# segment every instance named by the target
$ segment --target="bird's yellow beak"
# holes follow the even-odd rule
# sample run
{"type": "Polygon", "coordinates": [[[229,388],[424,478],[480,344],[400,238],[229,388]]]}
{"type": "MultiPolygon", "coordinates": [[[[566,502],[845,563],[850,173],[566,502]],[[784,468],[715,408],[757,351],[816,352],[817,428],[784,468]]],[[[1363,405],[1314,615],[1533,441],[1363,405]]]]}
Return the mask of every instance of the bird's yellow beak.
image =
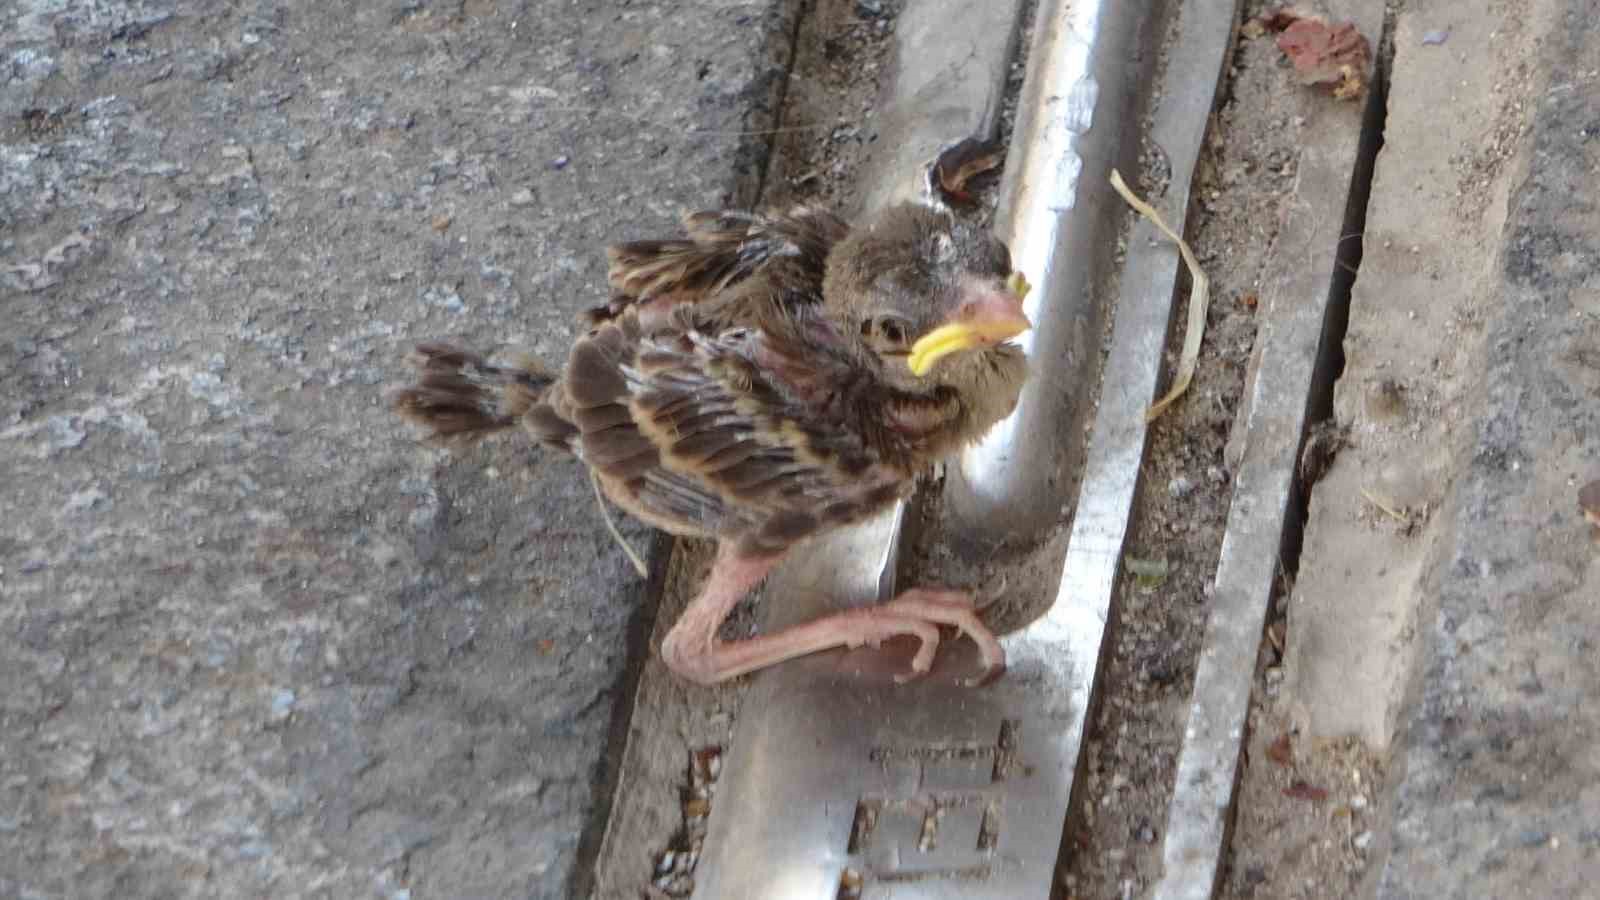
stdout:
{"type": "Polygon", "coordinates": [[[990,292],[962,305],[954,320],[925,334],[913,344],[907,362],[912,373],[919,377],[926,375],[941,358],[958,351],[994,345],[1009,339],[1029,329],[1031,324],[1022,311],[1021,303],[1031,288],[1024,276],[1017,271],[1008,278],[1005,293],[990,292]]]}

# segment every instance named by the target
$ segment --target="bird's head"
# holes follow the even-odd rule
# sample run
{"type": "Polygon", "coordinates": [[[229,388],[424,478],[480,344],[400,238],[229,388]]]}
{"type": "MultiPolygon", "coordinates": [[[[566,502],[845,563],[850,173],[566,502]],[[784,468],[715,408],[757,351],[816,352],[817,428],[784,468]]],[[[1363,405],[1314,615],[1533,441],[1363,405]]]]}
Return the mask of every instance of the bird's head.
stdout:
{"type": "Polygon", "coordinates": [[[931,392],[941,387],[954,388],[965,401],[995,407],[985,418],[999,419],[1013,407],[1027,366],[1021,349],[1008,341],[1031,327],[1021,305],[1028,287],[1021,274],[1013,271],[1008,247],[987,229],[960,221],[948,212],[909,202],[889,208],[855,230],[830,253],[824,289],[825,304],[844,327],[851,328],[882,361],[884,374],[896,387],[915,392],[931,392]]]}

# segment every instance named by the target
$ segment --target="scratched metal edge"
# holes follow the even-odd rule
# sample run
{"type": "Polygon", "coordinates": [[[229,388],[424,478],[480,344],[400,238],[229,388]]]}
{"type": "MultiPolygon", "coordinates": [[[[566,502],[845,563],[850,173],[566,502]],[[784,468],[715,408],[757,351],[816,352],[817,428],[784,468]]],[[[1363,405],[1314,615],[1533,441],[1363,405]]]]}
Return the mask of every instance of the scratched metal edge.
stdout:
{"type": "MultiPolygon", "coordinates": [[[[1328,307],[1339,286],[1340,233],[1317,226],[1330,212],[1343,217],[1357,180],[1363,133],[1363,106],[1330,104],[1318,105],[1316,115],[1336,136],[1301,153],[1293,208],[1313,211],[1286,221],[1276,241],[1281,246],[1309,246],[1317,250],[1284,263],[1262,292],[1263,315],[1256,336],[1262,359],[1247,398],[1245,450],[1238,467],[1214,585],[1214,598],[1200,654],[1163,845],[1163,875],[1151,893],[1152,900],[1207,900],[1214,895],[1221,876],[1238,777],[1256,661],[1278,564],[1328,307]]],[[[1342,2],[1335,18],[1354,21],[1365,35],[1380,34],[1385,5],[1377,0],[1342,2]]]]}

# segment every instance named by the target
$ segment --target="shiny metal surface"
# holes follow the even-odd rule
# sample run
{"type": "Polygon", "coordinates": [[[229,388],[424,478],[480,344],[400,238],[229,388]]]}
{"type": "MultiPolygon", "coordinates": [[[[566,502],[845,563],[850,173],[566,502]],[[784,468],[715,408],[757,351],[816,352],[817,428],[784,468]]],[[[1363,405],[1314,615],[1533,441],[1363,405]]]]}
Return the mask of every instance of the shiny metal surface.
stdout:
{"type": "MultiPolygon", "coordinates": [[[[1094,422],[1079,500],[1056,600],[1045,616],[1014,639],[1020,644],[1035,634],[1058,634],[1074,655],[1098,655],[1128,527],[1147,435],[1144,412],[1157,393],[1161,357],[1169,327],[1180,260],[1178,249],[1149,222],[1138,220],[1130,230],[1111,345],[1106,361],[1100,403],[1094,422]]],[[[1238,0],[1187,0],[1178,8],[1175,29],[1184,36],[1179,46],[1172,48],[1162,85],[1162,101],[1152,118],[1150,141],[1164,152],[1172,174],[1164,196],[1148,198],[1168,222],[1182,222],[1189,203],[1191,183],[1220,76],[1231,43],[1238,0]]],[[[1087,704],[1086,695],[1072,698],[1075,705],[1087,704]]],[[[1073,688],[1084,691],[1089,685],[1074,683],[1073,688]]]]}
{"type": "Polygon", "coordinates": [[[860,883],[863,898],[1048,897],[1075,756],[1060,753],[1057,721],[1079,717],[1080,712],[1059,706],[1041,710],[1037,702],[1055,693],[1053,673],[1034,663],[1021,665],[999,683],[979,692],[954,687],[952,673],[968,671],[977,661],[965,644],[942,656],[930,678],[896,686],[892,677],[908,663],[908,653],[857,651],[798,660],[778,677],[763,677],[747,697],[736,740],[726,756],[695,897],[835,900],[843,884],[860,883]]]}
{"type": "MultiPolygon", "coordinates": [[[[955,684],[977,661],[970,641],[947,641],[928,677],[902,686],[892,681],[908,662],[907,647],[829,653],[801,659],[761,674],[748,692],[724,767],[697,876],[696,897],[832,900],[839,898],[1048,898],[1051,889],[1144,443],[1143,409],[1154,397],[1178,268],[1177,251],[1146,227],[1133,230],[1119,291],[1117,320],[1059,594],[1044,616],[1003,640],[1012,666],[1001,681],[979,690],[955,684]]],[[[1182,221],[1194,166],[1232,26],[1231,15],[1212,19],[1221,0],[1188,0],[1180,9],[1201,38],[1173,47],[1152,134],[1174,164],[1169,190],[1158,204],[1173,223],[1182,221]]],[[[892,592],[893,556],[900,509],[865,526],[811,546],[788,562],[769,587],[771,628],[826,612],[825,596],[860,598],[892,592]]],[[[1066,3],[1045,1],[1037,14],[1056,26],[1037,28],[1032,60],[1111,58],[1109,47],[1060,50],[1093,34],[1135,34],[1128,18],[1143,14],[1098,3],[1093,21],[1076,19],[1066,3]]],[[[1070,105],[1076,128],[1110,114],[1092,108],[1107,96],[1085,88],[1070,105]]],[[[1015,213],[1031,222],[1059,222],[1030,208],[1060,200],[1032,190],[1015,213]]],[[[942,1],[912,7],[937,20],[942,1]]],[[[1048,97],[1031,71],[1032,98],[1048,97]]],[[[1095,203],[1111,203],[1102,178],[1095,203]]],[[[1028,246],[1074,246],[1036,238],[1028,246]]],[[[1058,420],[1033,420],[1059,434],[1058,420]]],[[[1141,82],[1131,67],[1116,78],[1141,82]]],[[[1054,257],[1053,274],[1072,268],[1054,257]]],[[[1111,96],[1133,96],[1129,85],[1111,96]]]]}
{"type": "Polygon", "coordinates": [[[1042,0],[1036,15],[1035,40],[1007,162],[997,228],[1012,250],[1014,264],[1037,285],[1024,306],[1037,327],[1020,337],[1032,367],[1017,411],[961,456],[948,477],[944,500],[963,526],[961,538],[982,547],[1008,539],[1026,545],[1058,522],[1062,499],[1055,485],[1074,423],[1082,424],[1092,408],[1092,393],[1083,388],[1096,382],[1103,321],[1092,288],[1109,264],[1123,213],[1119,198],[1105,188],[1109,172],[1118,157],[1128,157],[1151,59],[1134,48],[1154,38],[1148,26],[1158,5],[1117,3],[1113,0],[1042,0]]]}

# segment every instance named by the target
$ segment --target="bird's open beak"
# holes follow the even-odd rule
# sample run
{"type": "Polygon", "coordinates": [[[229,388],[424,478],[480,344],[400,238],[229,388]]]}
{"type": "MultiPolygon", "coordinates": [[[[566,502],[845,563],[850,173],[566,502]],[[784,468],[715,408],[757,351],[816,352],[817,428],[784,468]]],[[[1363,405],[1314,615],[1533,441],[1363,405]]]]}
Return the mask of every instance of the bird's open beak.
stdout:
{"type": "Polygon", "coordinates": [[[1004,292],[989,290],[962,304],[952,320],[922,336],[912,346],[907,362],[912,374],[921,377],[928,373],[939,360],[948,355],[962,350],[991,346],[1010,339],[1030,328],[1031,324],[1023,313],[1022,302],[1030,287],[1021,272],[1010,275],[1004,292]]]}

